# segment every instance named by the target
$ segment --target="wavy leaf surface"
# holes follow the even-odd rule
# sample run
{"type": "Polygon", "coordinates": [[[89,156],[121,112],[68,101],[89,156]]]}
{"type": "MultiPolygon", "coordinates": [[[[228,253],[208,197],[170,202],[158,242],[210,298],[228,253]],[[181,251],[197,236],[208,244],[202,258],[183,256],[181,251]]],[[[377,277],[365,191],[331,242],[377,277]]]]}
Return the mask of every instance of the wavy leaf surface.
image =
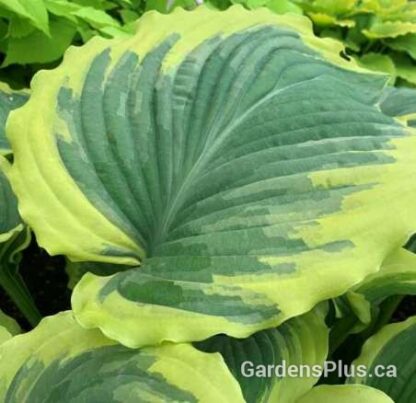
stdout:
{"type": "Polygon", "coordinates": [[[188,345],[165,345],[161,347],[133,350],[119,345],[105,337],[98,330],[85,330],[78,325],[71,312],[64,312],[57,315],[46,318],[31,332],[17,336],[0,345],[0,359],[8,364],[0,366],[0,401],[7,403],[54,403],[60,401],[75,403],[94,402],[119,403],[138,402],[203,402],[244,403],[240,388],[228,370],[220,355],[203,353],[188,345]]]}
{"type": "Polygon", "coordinates": [[[403,322],[387,325],[365,343],[360,356],[354,361],[353,365],[365,365],[368,369],[368,374],[364,377],[349,378],[349,383],[368,385],[383,391],[393,399],[397,403],[410,403],[415,401],[416,397],[414,378],[416,370],[416,356],[414,348],[414,342],[416,335],[416,317],[412,317],[403,322]],[[380,376],[381,370],[384,376],[380,376]]]}
{"type": "Polygon", "coordinates": [[[169,341],[196,341],[221,333],[242,338],[309,310],[318,302],[341,294],[379,268],[387,255],[404,243],[416,227],[414,174],[416,139],[413,131],[380,111],[379,104],[387,78],[374,75],[338,57],[342,49],[336,41],[314,38],[308,19],[293,15],[278,16],[264,9],[249,12],[238,6],[221,13],[202,7],[193,12],[178,10],[166,17],[152,11],[142,19],[135,37],[110,41],[95,39],[83,48],[69,51],[61,67],[52,72],[41,72],[34,80],[31,101],[11,116],[8,131],[16,157],[10,176],[25,220],[33,227],[40,243],[52,253],[64,253],[74,260],[97,261],[139,266],[107,278],[86,274],[75,289],[72,302],[75,314],[85,327],[97,327],[129,347],[169,341]]]}
{"type": "Polygon", "coordinates": [[[350,403],[355,402],[378,403],[393,403],[393,400],[381,391],[364,385],[320,385],[303,396],[297,403],[350,403]]]}
{"type": "Polygon", "coordinates": [[[233,375],[238,380],[247,403],[271,403],[275,402],[284,403],[294,403],[301,396],[312,388],[319,378],[311,372],[307,374],[307,369],[302,376],[290,376],[285,372],[289,366],[313,368],[314,365],[322,368],[328,353],[328,329],[325,323],[326,305],[319,305],[310,312],[290,320],[276,328],[269,329],[258,332],[246,339],[236,339],[223,335],[219,335],[202,342],[196,344],[197,348],[207,352],[220,352],[233,375]],[[272,369],[268,372],[269,365],[272,369]]]}

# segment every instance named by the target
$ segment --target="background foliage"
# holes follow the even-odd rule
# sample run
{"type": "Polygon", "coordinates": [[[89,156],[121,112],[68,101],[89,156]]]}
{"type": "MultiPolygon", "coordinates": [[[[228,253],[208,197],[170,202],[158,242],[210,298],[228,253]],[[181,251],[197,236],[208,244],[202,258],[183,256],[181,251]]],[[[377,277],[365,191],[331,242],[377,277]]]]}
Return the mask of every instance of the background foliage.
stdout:
{"type": "MultiPolygon", "coordinates": [[[[152,10],[167,13],[178,7],[193,9],[204,0],[0,0],[0,79],[16,87],[28,86],[32,76],[38,69],[54,67],[70,44],[80,45],[95,35],[111,38],[130,34],[134,31],[134,23],[145,11],[152,10]]],[[[223,10],[234,4],[241,4],[250,9],[265,7],[277,13],[289,12],[307,15],[312,20],[316,34],[325,37],[331,37],[342,41],[346,47],[346,57],[353,57],[362,65],[370,69],[384,72],[391,75],[391,82],[399,85],[416,86],[416,74],[413,68],[416,56],[416,3],[408,0],[205,0],[206,5],[223,10]]]]}

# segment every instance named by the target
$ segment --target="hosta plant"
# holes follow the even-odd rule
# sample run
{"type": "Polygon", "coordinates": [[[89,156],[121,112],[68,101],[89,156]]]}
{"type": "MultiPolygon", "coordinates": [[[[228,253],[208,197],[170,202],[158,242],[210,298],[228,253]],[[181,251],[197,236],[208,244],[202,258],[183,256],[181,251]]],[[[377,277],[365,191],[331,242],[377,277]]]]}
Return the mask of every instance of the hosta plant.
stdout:
{"type": "MultiPolygon", "coordinates": [[[[315,386],[320,377],[244,377],[241,370],[244,361],[263,364],[323,365],[342,328],[344,336],[367,329],[378,318],[382,302],[393,295],[413,293],[416,259],[411,250],[403,248],[416,229],[415,198],[416,136],[411,124],[414,108],[395,108],[392,100],[413,95],[387,88],[388,77],[373,73],[341,57],[342,45],[331,39],[317,39],[307,18],[293,14],[280,16],[265,9],[249,11],[237,5],[222,13],[203,6],[191,12],[178,9],[168,16],[149,11],[138,22],[136,35],[110,40],[95,38],[82,48],[70,48],[58,69],[38,73],[32,83],[30,100],[7,119],[7,133],[13,152],[13,164],[5,170],[19,201],[20,216],[33,229],[40,244],[52,254],[62,254],[83,267],[72,267],[72,273],[87,271],[78,282],[73,278],[72,310],[46,319],[32,332],[11,338],[0,345],[0,356],[7,366],[0,365],[0,397],[6,402],[88,401],[317,402],[328,401],[411,402],[411,390],[402,400],[386,386],[390,379],[375,384],[352,378],[345,384],[315,386]]],[[[376,343],[384,343],[387,331],[381,330],[376,343]]],[[[401,390],[403,383],[398,379],[394,390],[401,390]]],[[[364,348],[362,360],[370,360],[364,348]]]]}

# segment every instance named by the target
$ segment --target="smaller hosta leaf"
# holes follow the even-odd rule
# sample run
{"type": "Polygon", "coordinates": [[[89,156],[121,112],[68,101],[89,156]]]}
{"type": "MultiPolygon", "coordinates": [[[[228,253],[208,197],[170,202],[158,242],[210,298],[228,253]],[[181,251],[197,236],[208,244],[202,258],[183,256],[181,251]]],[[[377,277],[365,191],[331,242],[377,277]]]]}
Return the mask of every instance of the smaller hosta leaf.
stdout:
{"type": "Polygon", "coordinates": [[[416,330],[416,317],[412,317],[403,322],[388,325],[383,328],[376,334],[366,341],[363,347],[361,354],[352,364],[356,367],[360,365],[367,367],[367,375],[362,377],[352,377],[347,381],[351,384],[361,384],[368,385],[383,391],[393,399],[395,403],[412,403],[416,401],[415,379],[416,367],[416,354],[415,350],[416,330]]]}
{"type": "Polygon", "coordinates": [[[310,312],[290,320],[278,327],[258,332],[246,339],[234,339],[221,334],[196,345],[200,350],[208,352],[220,352],[232,373],[240,385],[247,403],[264,403],[271,402],[288,403],[295,402],[297,398],[309,390],[317,381],[319,377],[311,373],[296,377],[286,377],[283,371],[289,366],[304,366],[310,368],[317,366],[323,367],[328,351],[328,330],[325,324],[326,306],[319,306],[310,312]],[[273,370],[268,371],[269,365],[273,370]]]}
{"type": "Polygon", "coordinates": [[[380,271],[367,277],[354,291],[364,296],[371,304],[378,304],[388,297],[396,295],[416,294],[416,255],[408,250],[401,248],[397,252],[392,254],[383,264],[380,271]]]}
{"type": "Polygon", "coordinates": [[[381,111],[390,116],[396,117],[405,122],[410,126],[414,126],[416,123],[416,89],[412,88],[398,87],[387,87],[380,104],[381,111]]]}
{"type": "Polygon", "coordinates": [[[371,305],[364,295],[351,290],[342,296],[335,299],[333,301],[335,312],[335,317],[338,319],[343,320],[347,319],[348,321],[353,320],[354,324],[351,328],[350,332],[353,333],[360,331],[371,323],[371,305]]]}
{"type": "Polygon", "coordinates": [[[409,35],[404,35],[396,38],[394,39],[389,39],[385,40],[389,47],[395,50],[400,51],[406,52],[414,59],[416,59],[416,34],[407,34],[409,35]]]}
{"type": "Polygon", "coordinates": [[[21,333],[21,329],[19,325],[16,321],[16,320],[11,317],[0,310],[0,326],[2,326],[7,329],[10,334],[14,336],[20,333],[21,333]]]}
{"type": "Polygon", "coordinates": [[[0,345],[6,341],[12,338],[13,336],[8,330],[7,328],[6,328],[0,324],[0,345]]]}
{"type": "MultiPolygon", "coordinates": [[[[18,267],[21,257],[21,252],[30,244],[30,231],[23,223],[19,214],[17,206],[17,199],[10,185],[8,175],[10,168],[10,162],[0,154],[0,285],[32,325],[37,324],[40,319],[40,315],[26,286],[18,271],[18,267]]],[[[12,150],[0,150],[5,154],[10,153],[12,150]]],[[[4,127],[0,127],[0,131],[4,131],[4,127]]],[[[2,111],[7,114],[7,109],[2,111]]],[[[10,101],[10,97],[5,99],[10,101]]]]}
{"type": "Polygon", "coordinates": [[[368,53],[360,57],[356,58],[359,65],[370,70],[385,73],[390,75],[390,81],[393,85],[396,77],[396,71],[394,63],[391,58],[387,55],[380,54],[374,53],[368,53]]]}
{"type": "Polygon", "coordinates": [[[85,330],[76,323],[71,312],[65,312],[46,318],[31,332],[17,336],[0,345],[0,356],[3,363],[8,363],[0,366],[0,401],[11,403],[32,402],[46,403],[67,402],[77,403],[94,402],[116,403],[125,402],[192,402],[245,403],[239,385],[229,371],[220,355],[203,353],[188,344],[176,345],[169,344],[156,348],[134,350],[118,345],[96,330],[85,330]]]}
{"type": "Polygon", "coordinates": [[[392,55],[393,61],[395,65],[396,71],[397,76],[411,83],[412,84],[416,84],[416,70],[415,65],[416,67],[415,61],[413,61],[411,57],[405,54],[396,53],[392,55]]]}
{"type": "Polygon", "coordinates": [[[6,84],[0,82],[0,155],[6,155],[11,153],[11,149],[5,132],[6,122],[10,112],[15,109],[23,105],[27,101],[28,97],[28,93],[21,91],[14,91],[9,88],[6,84]]]}
{"type": "Polygon", "coordinates": [[[16,321],[11,317],[7,315],[2,311],[0,309],[0,344],[10,339],[15,335],[19,334],[21,331],[20,327],[16,321]]]}
{"type": "MultiPolygon", "coordinates": [[[[331,329],[331,341],[337,342],[338,338],[344,339],[347,334],[357,333],[368,327],[377,317],[380,311],[380,305],[390,297],[401,295],[416,295],[416,254],[405,249],[401,248],[386,259],[381,268],[377,273],[368,276],[365,280],[342,297],[337,298],[334,302],[337,319],[331,329]]],[[[330,347],[335,348],[337,345],[330,347]]]]}
{"type": "Polygon", "coordinates": [[[17,199],[10,185],[9,180],[6,174],[10,167],[8,162],[4,157],[0,156],[0,229],[0,243],[6,242],[19,232],[23,229],[23,224],[17,209],[17,199]]]}
{"type": "Polygon", "coordinates": [[[381,391],[367,386],[359,385],[322,385],[314,388],[295,403],[372,403],[395,403],[392,399],[381,391]]]}

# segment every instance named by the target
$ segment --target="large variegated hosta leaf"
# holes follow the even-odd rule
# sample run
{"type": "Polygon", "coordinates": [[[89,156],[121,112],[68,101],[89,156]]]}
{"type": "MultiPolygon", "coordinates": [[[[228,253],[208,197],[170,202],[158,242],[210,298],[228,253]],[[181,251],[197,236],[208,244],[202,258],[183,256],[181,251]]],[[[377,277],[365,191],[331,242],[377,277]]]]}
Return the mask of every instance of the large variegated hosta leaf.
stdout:
{"type": "Polygon", "coordinates": [[[363,377],[354,377],[349,379],[349,383],[355,383],[368,385],[374,387],[383,391],[391,397],[395,403],[412,403],[416,401],[415,379],[416,367],[415,338],[416,340],[416,317],[412,317],[403,322],[387,325],[365,343],[361,355],[352,363],[356,366],[360,365],[365,366],[368,370],[367,376],[363,377]]]}
{"type": "Polygon", "coordinates": [[[370,403],[394,403],[392,399],[380,390],[363,385],[321,385],[313,389],[296,402],[299,403],[359,403],[363,402],[370,403]]]}
{"type": "Polygon", "coordinates": [[[85,327],[99,327],[108,335],[131,347],[167,341],[198,341],[221,332],[242,338],[309,310],[319,301],[339,295],[369,274],[377,271],[390,251],[403,244],[416,227],[415,196],[416,137],[411,130],[380,111],[378,104],[386,79],[361,70],[337,56],[342,49],[336,41],[315,39],[308,20],[298,16],[277,16],[263,9],[249,12],[238,6],[221,13],[202,7],[191,13],[180,10],[166,17],[152,12],[143,17],[134,38],[110,41],[95,39],[82,48],[69,51],[61,67],[52,72],[42,72],[34,79],[32,100],[11,116],[7,130],[16,156],[11,178],[20,201],[20,212],[34,229],[40,243],[52,253],[68,254],[71,259],[142,265],[107,278],[86,274],[77,286],[73,296],[73,310],[85,327]]]}
{"type": "Polygon", "coordinates": [[[220,352],[231,371],[240,384],[246,403],[295,403],[301,395],[309,391],[318,380],[317,374],[309,373],[305,370],[304,376],[291,377],[283,372],[290,366],[310,368],[317,367],[323,368],[328,352],[328,329],[325,323],[325,317],[327,310],[325,304],[301,316],[291,319],[278,327],[261,331],[245,339],[236,339],[223,335],[218,335],[197,344],[198,349],[209,352],[220,352]],[[269,367],[273,368],[269,374],[269,367]]]}
{"type": "Polygon", "coordinates": [[[134,350],[121,346],[103,336],[99,330],[85,330],[76,323],[71,312],[64,312],[45,319],[31,332],[17,336],[0,345],[0,360],[5,364],[0,366],[0,401],[10,403],[45,403],[68,402],[74,403],[97,402],[109,403],[114,402],[126,403],[147,402],[210,402],[235,403],[244,402],[239,385],[228,370],[220,355],[203,353],[188,345],[174,345],[168,344],[160,347],[134,350]]]}

